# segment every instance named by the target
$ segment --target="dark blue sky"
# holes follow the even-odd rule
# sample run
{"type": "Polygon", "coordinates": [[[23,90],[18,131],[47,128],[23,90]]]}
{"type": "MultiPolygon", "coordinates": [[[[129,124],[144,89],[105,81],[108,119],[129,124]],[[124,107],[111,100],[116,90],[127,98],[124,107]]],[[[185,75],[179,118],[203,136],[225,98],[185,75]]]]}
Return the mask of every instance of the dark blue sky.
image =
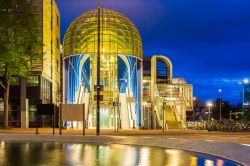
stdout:
{"type": "MultiPolygon", "coordinates": [[[[242,86],[238,83],[243,79],[250,76],[250,0],[102,0],[102,6],[119,11],[132,20],[139,30],[143,41],[144,55],[162,54],[167,56],[171,59],[174,66],[174,77],[185,77],[188,82],[194,85],[194,95],[204,101],[213,100],[219,97],[218,90],[219,88],[223,89],[222,99],[228,100],[232,103],[236,103],[241,101],[241,92],[242,86]]],[[[61,16],[61,35],[62,39],[67,28],[74,18],[88,10],[96,8],[97,0],[57,0],[61,16]]]]}

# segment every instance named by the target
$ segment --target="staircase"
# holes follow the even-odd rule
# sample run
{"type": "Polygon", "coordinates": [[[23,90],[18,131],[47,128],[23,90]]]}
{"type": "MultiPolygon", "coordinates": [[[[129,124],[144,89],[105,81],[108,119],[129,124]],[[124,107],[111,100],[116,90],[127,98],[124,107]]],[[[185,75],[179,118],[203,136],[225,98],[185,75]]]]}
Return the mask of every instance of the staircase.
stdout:
{"type": "Polygon", "coordinates": [[[178,88],[173,85],[165,84],[159,84],[155,86],[155,96],[159,96],[157,97],[156,98],[156,112],[159,124],[162,128],[163,115],[162,117],[163,102],[166,103],[165,111],[164,115],[165,113],[164,121],[166,122],[166,126],[164,126],[168,129],[183,129],[186,127],[182,124],[184,124],[185,120],[183,115],[182,114],[183,111],[186,111],[179,108],[181,108],[185,106],[185,102],[183,98],[181,96],[179,92],[178,88]]]}
{"type": "Polygon", "coordinates": [[[181,129],[178,121],[175,116],[173,108],[169,105],[167,105],[166,108],[165,116],[165,120],[167,124],[167,128],[170,129],[181,129]]]}

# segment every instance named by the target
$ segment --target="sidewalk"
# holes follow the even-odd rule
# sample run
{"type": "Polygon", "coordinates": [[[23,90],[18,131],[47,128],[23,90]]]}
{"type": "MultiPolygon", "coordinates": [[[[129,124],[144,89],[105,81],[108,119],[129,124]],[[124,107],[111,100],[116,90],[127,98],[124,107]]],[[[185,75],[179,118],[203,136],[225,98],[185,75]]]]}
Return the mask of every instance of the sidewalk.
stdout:
{"type": "MultiPolygon", "coordinates": [[[[212,132],[196,130],[175,130],[165,131],[163,134],[162,130],[119,130],[118,133],[113,130],[109,129],[101,129],[101,131],[100,135],[111,136],[137,136],[135,137],[143,136],[171,138],[178,138],[190,140],[203,140],[207,141],[226,142],[232,142],[246,144],[250,144],[250,132],[246,133],[230,132],[232,133],[226,132],[212,132]]],[[[9,135],[17,134],[24,135],[28,134],[31,135],[35,135],[36,131],[36,129],[35,128],[31,129],[19,129],[15,128],[17,129],[0,129],[0,135],[11,134],[9,135]]],[[[61,135],[82,135],[82,130],[63,130],[61,135]]],[[[38,130],[40,136],[41,135],[52,135],[53,130],[50,128],[42,128],[38,130]]],[[[93,129],[89,129],[85,131],[86,135],[96,135],[96,131],[93,129]]],[[[55,135],[59,135],[59,130],[55,128],[55,135]]]]}

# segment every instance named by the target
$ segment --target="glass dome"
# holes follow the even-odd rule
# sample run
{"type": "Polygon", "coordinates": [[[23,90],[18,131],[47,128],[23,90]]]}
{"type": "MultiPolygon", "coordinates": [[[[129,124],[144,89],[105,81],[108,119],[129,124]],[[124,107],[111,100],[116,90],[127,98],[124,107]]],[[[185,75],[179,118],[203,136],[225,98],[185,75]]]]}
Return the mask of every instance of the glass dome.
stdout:
{"type": "MultiPolygon", "coordinates": [[[[115,11],[101,8],[101,54],[123,54],[137,57],[142,59],[142,43],[140,35],[137,29],[133,23],[127,18],[123,15],[115,11]]],[[[72,22],[67,31],[64,37],[64,45],[63,49],[64,53],[64,57],[72,55],[81,54],[87,54],[85,53],[93,54],[97,53],[97,37],[98,15],[98,11],[99,10],[95,9],[82,14],[78,17],[72,22]]]]}

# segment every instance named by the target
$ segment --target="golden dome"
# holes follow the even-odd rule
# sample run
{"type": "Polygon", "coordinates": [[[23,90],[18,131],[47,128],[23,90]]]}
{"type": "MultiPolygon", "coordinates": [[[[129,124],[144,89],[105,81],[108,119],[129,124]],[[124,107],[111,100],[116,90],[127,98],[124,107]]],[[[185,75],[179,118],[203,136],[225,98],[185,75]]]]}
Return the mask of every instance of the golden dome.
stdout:
{"type": "MultiPolygon", "coordinates": [[[[129,19],[123,15],[113,10],[105,9],[101,9],[101,53],[114,54],[123,54],[137,57],[142,58],[142,43],[140,35],[137,29],[133,23],[129,19]]],[[[95,9],[82,14],[73,21],[69,27],[64,37],[64,41],[63,46],[64,57],[72,55],[81,54],[93,54],[97,53],[97,37],[98,15],[98,11],[99,10],[95,9]]]]}

